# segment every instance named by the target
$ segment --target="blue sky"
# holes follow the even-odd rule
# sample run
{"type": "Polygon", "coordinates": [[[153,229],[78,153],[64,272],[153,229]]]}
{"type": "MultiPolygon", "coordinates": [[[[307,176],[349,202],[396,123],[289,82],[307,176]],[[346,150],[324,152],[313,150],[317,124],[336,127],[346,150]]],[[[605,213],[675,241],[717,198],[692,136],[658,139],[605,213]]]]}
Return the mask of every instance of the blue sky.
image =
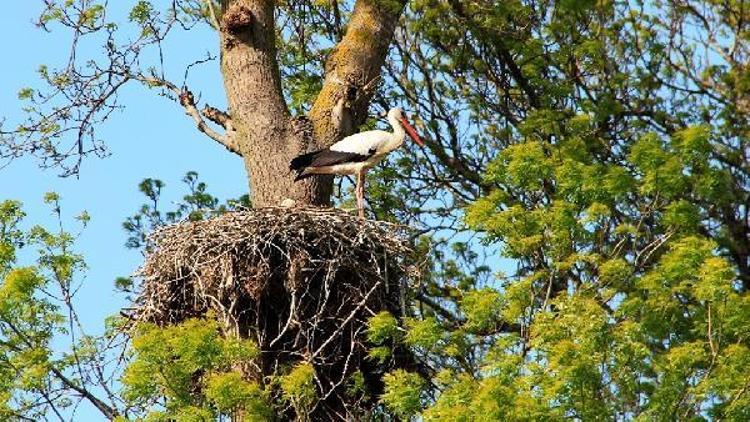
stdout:
{"type": "MultiPolygon", "coordinates": [[[[28,157],[17,160],[0,170],[0,199],[20,199],[25,205],[29,223],[52,224],[53,220],[48,208],[43,204],[42,197],[45,192],[54,191],[62,195],[64,215],[71,217],[86,209],[93,219],[77,245],[87,258],[90,270],[87,274],[87,292],[80,298],[97,302],[95,321],[119,304],[111,293],[112,281],[115,276],[129,274],[140,263],[140,254],[124,249],[125,234],[120,226],[124,219],[135,212],[144,199],[137,189],[138,182],[147,177],[157,177],[166,182],[165,201],[174,200],[185,192],[180,180],[188,170],[199,171],[202,180],[208,183],[211,193],[221,198],[238,196],[246,191],[245,173],[240,159],[197,131],[180,106],[166,98],[157,96],[155,91],[133,84],[125,89],[121,98],[127,109],[117,113],[99,129],[111,150],[111,156],[103,159],[91,157],[84,161],[80,177],[59,178],[57,169],[41,170],[33,158],[28,157]]],[[[70,34],[62,30],[47,33],[34,27],[33,20],[41,8],[41,1],[18,2],[0,16],[3,50],[12,60],[5,64],[0,81],[0,114],[9,126],[22,120],[21,103],[17,98],[18,91],[25,86],[39,86],[36,71],[40,64],[58,65],[66,60],[70,34]]],[[[185,63],[204,54],[215,45],[215,36],[207,30],[180,36],[182,42],[169,44],[168,49],[176,64],[168,67],[176,80],[181,81],[185,63]]],[[[190,74],[191,89],[212,100],[212,104],[221,107],[225,104],[217,63],[211,63],[190,74]]]]}
{"type": "MultiPolygon", "coordinates": [[[[118,276],[131,274],[141,262],[140,253],[123,248],[126,236],[120,224],[143,203],[143,197],[137,190],[138,182],[147,177],[157,177],[166,182],[164,201],[173,201],[185,192],[180,180],[187,171],[196,170],[207,184],[211,193],[220,198],[236,197],[246,192],[245,172],[241,160],[198,132],[191,121],[177,104],[133,83],[124,90],[121,99],[127,107],[100,127],[102,136],[111,149],[111,156],[104,159],[92,158],[85,160],[79,178],[60,178],[56,169],[40,170],[34,160],[29,158],[20,159],[0,171],[0,200],[13,199],[21,200],[28,215],[25,223],[53,227],[54,221],[49,209],[42,201],[44,192],[55,191],[62,195],[62,210],[71,229],[76,227],[72,218],[85,209],[91,216],[91,221],[78,242],[78,251],[84,255],[89,266],[78,300],[84,324],[93,332],[101,330],[105,316],[118,312],[125,300],[113,290],[113,280],[118,276]]],[[[0,74],[0,116],[6,118],[6,125],[13,126],[22,120],[21,103],[16,97],[20,88],[40,86],[36,72],[41,63],[53,67],[65,63],[69,49],[70,33],[60,28],[48,33],[36,28],[33,22],[42,8],[42,0],[12,2],[0,15],[0,42],[6,61],[0,74]]],[[[167,70],[177,82],[181,82],[185,65],[209,51],[216,52],[216,35],[204,28],[188,33],[177,34],[167,46],[167,70]]],[[[225,105],[217,61],[191,72],[190,88],[217,108],[225,105]]],[[[99,420],[94,413],[84,410],[75,420],[99,420]]],[[[89,48],[84,53],[94,55],[96,51],[89,48]]]]}

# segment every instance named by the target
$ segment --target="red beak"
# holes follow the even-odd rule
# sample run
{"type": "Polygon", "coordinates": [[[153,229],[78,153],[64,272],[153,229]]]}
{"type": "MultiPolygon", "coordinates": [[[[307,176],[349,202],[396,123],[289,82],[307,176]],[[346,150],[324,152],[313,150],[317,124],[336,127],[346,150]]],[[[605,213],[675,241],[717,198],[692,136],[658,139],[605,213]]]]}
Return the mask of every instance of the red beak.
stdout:
{"type": "Polygon", "coordinates": [[[401,118],[401,122],[405,129],[407,133],[413,140],[416,143],[421,147],[424,147],[424,143],[419,136],[416,131],[409,123],[406,119],[407,118],[401,118]]]}

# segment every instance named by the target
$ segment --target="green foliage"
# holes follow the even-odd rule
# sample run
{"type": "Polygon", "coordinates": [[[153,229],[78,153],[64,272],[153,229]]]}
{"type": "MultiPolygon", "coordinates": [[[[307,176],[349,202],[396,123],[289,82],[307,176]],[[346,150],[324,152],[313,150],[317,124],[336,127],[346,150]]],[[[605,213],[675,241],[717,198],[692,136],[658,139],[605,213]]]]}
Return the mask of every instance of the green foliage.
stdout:
{"type": "Polygon", "coordinates": [[[239,372],[230,372],[228,373],[218,373],[210,375],[207,380],[205,392],[207,400],[211,403],[221,412],[229,414],[240,409],[248,420],[265,420],[271,417],[264,392],[256,383],[251,383],[244,380],[239,372]]]}
{"type": "Polygon", "coordinates": [[[420,200],[464,204],[463,222],[483,235],[484,244],[496,247],[510,271],[478,284],[455,282],[467,268],[453,266],[455,277],[440,279],[435,264],[423,291],[431,300],[420,301],[419,319],[439,318],[444,346],[427,350],[418,345],[419,358],[441,374],[436,379],[435,398],[420,415],[426,420],[702,420],[747,418],[748,391],[738,387],[750,379],[750,371],[734,366],[749,337],[738,321],[747,321],[750,281],[746,261],[746,205],[749,199],[743,149],[747,149],[748,107],[734,103],[735,89],[720,80],[733,80],[738,64],[714,56],[715,66],[701,60],[714,47],[675,34],[674,28],[728,28],[725,22],[702,17],[723,15],[714,5],[691,3],[686,8],[647,2],[642,6],[604,2],[562,2],[550,14],[527,1],[488,6],[479,2],[441,2],[426,0],[414,3],[413,42],[407,45],[411,86],[397,92],[427,92],[435,97],[419,110],[435,120],[425,126],[438,148],[450,151],[451,157],[429,159],[429,171],[415,164],[391,170],[391,178],[406,171],[405,185],[420,177],[430,181],[400,195],[416,195],[420,200]],[[461,173],[467,168],[482,168],[481,182],[461,173]],[[697,91],[683,90],[687,80],[706,82],[697,91]],[[494,62],[517,64],[518,71],[494,62]],[[445,191],[430,186],[451,184],[445,191]],[[452,138],[455,129],[467,131],[452,138]],[[492,75],[509,75],[496,81],[492,75]]]}
{"type": "Polygon", "coordinates": [[[28,100],[32,98],[34,94],[34,90],[31,88],[24,88],[19,91],[17,95],[19,100],[28,100]]]}
{"type": "Polygon", "coordinates": [[[301,362],[294,366],[288,374],[280,377],[279,382],[284,400],[288,401],[293,407],[298,415],[304,419],[311,409],[311,407],[314,403],[317,396],[314,377],[315,377],[315,369],[312,364],[305,362],[301,362]]]}
{"type": "Polygon", "coordinates": [[[471,331],[476,331],[481,332],[492,328],[499,323],[498,318],[501,314],[503,305],[502,296],[499,292],[489,288],[471,291],[466,293],[461,301],[461,309],[466,315],[466,328],[471,331]]]}
{"type": "Polygon", "coordinates": [[[368,319],[368,326],[367,337],[370,342],[374,344],[379,345],[399,335],[399,328],[397,320],[393,315],[386,311],[382,311],[368,319]]]}
{"type": "Polygon", "coordinates": [[[139,0],[131,10],[129,15],[129,19],[138,23],[142,25],[146,23],[150,18],[154,10],[152,4],[148,1],[143,0],[139,0]]]}
{"type": "Polygon", "coordinates": [[[517,366],[512,372],[489,370],[476,382],[466,381],[444,391],[433,408],[425,412],[426,419],[439,417],[457,421],[465,403],[482,398],[485,405],[493,400],[509,400],[495,410],[505,418],[519,410],[540,416],[559,407],[586,421],[637,410],[641,418],[662,420],[668,414],[698,415],[700,406],[707,406],[709,414],[723,414],[726,403],[716,397],[742,397],[730,379],[748,379],[749,373],[738,374],[732,366],[722,367],[723,356],[732,354],[735,342],[745,343],[741,333],[727,327],[730,320],[750,318],[742,307],[725,308],[730,303],[745,303],[747,294],[737,289],[736,274],[728,260],[717,253],[722,246],[701,236],[707,211],[696,198],[705,194],[704,175],[711,174],[709,136],[705,127],[689,128],[665,139],[652,132],[637,138],[627,152],[625,164],[605,162],[593,165],[596,156],[575,146],[575,126],[570,122],[564,139],[541,148],[539,141],[523,142],[507,149],[488,168],[488,179],[504,189],[543,194],[546,200],[515,199],[498,189],[470,206],[465,219],[471,226],[486,233],[488,239],[502,242],[505,255],[524,260],[530,265],[517,282],[498,288],[468,292],[460,303],[467,329],[480,331],[500,322],[497,318],[528,325],[529,338],[516,340],[512,348],[488,354],[483,363],[495,368],[509,358],[517,366]],[[512,393],[490,389],[490,396],[480,396],[484,385],[534,385],[533,389],[518,389],[512,393]],[[624,198],[633,198],[638,205],[632,205],[624,198]],[[717,384],[728,386],[726,390],[715,389],[717,384]]]}
{"type": "Polygon", "coordinates": [[[435,317],[428,317],[423,320],[408,318],[405,322],[405,327],[407,332],[404,338],[404,342],[409,345],[415,347],[420,347],[426,349],[433,349],[443,338],[445,333],[444,329],[435,317]]]}
{"type": "Polygon", "coordinates": [[[416,414],[421,409],[424,381],[419,375],[402,370],[397,370],[387,374],[383,378],[385,385],[385,390],[381,398],[381,402],[391,411],[400,418],[407,419],[416,414]]]}
{"type": "Polygon", "coordinates": [[[470,421],[475,419],[478,415],[472,407],[471,400],[477,385],[471,378],[464,374],[457,376],[449,370],[439,375],[438,380],[440,380],[443,388],[443,391],[436,403],[424,411],[423,416],[425,421],[470,421]]]}
{"type": "Polygon", "coordinates": [[[13,421],[21,417],[33,419],[43,419],[48,407],[61,411],[71,405],[68,391],[87,391],[96,385],[91,376],[107,349],[102,342],[110,341],[114,337],[94,338],[86,335],[77,324],[77,312],[72,306],[78,286],[75,276],[86,267],[81,257],[72,251],[76,237],[64,230],[60,195],[48,192],[43,198],[58,221],[58,227],[53,231],[40,226],[25,227],[21,202],[6,200],[0,202],[0,392],[0,418],[13,421]],[[63,353],[56,352],[53,346],[69,335],[73,336],[69,348],[63,353]],[[44,395],[48,399],[40,405],[34,398],[44,395]]]}
{"type": "Polygon", "coordinates": [[[212,316],[201,319],[190,319],[180,324],[163,328],[148,324],[139,324],[132,342],[133,359],[125,371],[121,380],[124,386],[123,397],[135,406],[146,408],[164,396],[166,411],[157,413],[163,418],[175,417],[182,413],[189,413],[192,408],[199,408],[213,416],[241,409],[260,416],[265,414],[263,403],[264,393],[258,385],[243,380],[239,373],[230,371],[238,365],[248,363],[259,354],[257,348],[250,340],[239,340],[222,336],[218,323],[212,316]]]}
{"type": "Polygon", "coordinates": [[[368,353],[368,357],[377,363],[382,364],[386,362],[391,358],[392,354],[391,348],[387,346],[376,346],[378,347],[373,347],[369,349],[368,353]]]}
{"type": "MultiPolygon", "coordinates": [[[[423,150],[404,148],[368,174],[368,202],[378,220],[412,224],[420,234],[414,245],[426,275],[405,293],[405,316],[375,311],[363,336],[369,364],[391,365],[408,349],[430,380],[398,368],[384,375],[385,391],[371,417],[434,420],[750,420],[750,309],[748,148],[750,76],[746,64],[750,16],[742,2],[597,2],[592,0],[479,2],[416,0],[409,3],[375,97],[379,109],[401,104],[412,113],[429,146],[423,150]]],[[[65,396],[81,396],[55,373],[69,374],[75,387],[89,386],[97,371],[78,370],[101,360],[102,339],[79,335],[70,353],[51,353],[53,340],[74,324],[65,299],[85,263],[72,249],[74,235],[41,227],[19,228],[24,215],[18,202],[0,202],[0,419],[42,419],[51,412],[35,406],[49,396],[62,409],[65,396]]],[[[151,420],[216,420],[237,412],[260,420],[289,405],[302,418],[317,399],[316,362],[296,364],[255,383],[239,371],[260,353],[252,343],[224,337],[217,322],[207,317],[168,327],[138,326],[120,391],[128,414],[151,420]]],[[[169,7],[139,0],[126,5],[122,23],[135,27],[134,42],[124,46],[101,1],[48,1],[39,19],[41,26],[73,28],[80,37],[107,35],[106,60],[93,60],[90,66],[113,67],[112,77],[86,76],[77,63],[38,68],[43,85],[18,91],[30,120],[19,126],[7,152],[32,151],[55,163],[77,162],[61,138],[68,131],[87,133],[93,126],[71,126],[71,116],[83,115],[96,124],[116,106],[114,93],[98,102],[124,70],[158,75],[162,68],[130,69],[160,50],[170,28],[189,28],[198,21],[216,25],[216,1],[178,1],[169,7]],[[94,98],[67,109],[52,98],[94,98]]],[[[275,2],[278,25],[275,39],[284,96],[293,114],[308,112],[324,79],[326,58],[345,31],[354,2],[304,1],[275,2]]],[[[140,187],[148,202],[124,224],[130,248],[146,248],[146,233],[179,220],[201,220],[250,203],[247,198],[221,203],[192,172],[184,177],[189,192],[168,212],[162,208],[163,181],[146,178],[140,187]]],[[[348,394],[359,397],[367,380],[361,371],[345,380],[348,394]]],[[[52,192],[44,199],[59,216],[61,199],[52,192]]],[[[108,339],[125,324],[117,317],[108,323],[108,339]]],[[[377,119],[355,116],[368,129],[380,125],[377,119]]],[[[132,292],[134,281],[121,277],[118,288],[132,292]]],[[[346,205],[346,183],[335,200],[346,205]]],[[[90,218],[83,212],[78,220],[84,226],[90,218]]]]}

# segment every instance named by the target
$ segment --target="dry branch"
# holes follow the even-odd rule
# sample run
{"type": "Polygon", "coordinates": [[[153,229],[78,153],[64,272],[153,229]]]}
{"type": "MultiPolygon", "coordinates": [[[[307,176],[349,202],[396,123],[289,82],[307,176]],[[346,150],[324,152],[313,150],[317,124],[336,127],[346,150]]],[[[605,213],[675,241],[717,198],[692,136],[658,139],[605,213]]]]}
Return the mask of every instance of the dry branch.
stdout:
{"type": "MultiPolygon", "coordinates": [[[[191,91],[185,89],[179,90],[179,103],[185,108],[186,114],[190,116],[193,119],[197,126],[198,130],[205,134],[225,147],[229,151],[238,155],[242,155],[238,147],[231,138],[232,134],[228,131],[223,135],[218,133],[209,127],[204,120],[203,117],[196,106],[194,96],[191,91]]],[[[212,108],[208,106],[207,110],[211,110],[212,108]]]]}

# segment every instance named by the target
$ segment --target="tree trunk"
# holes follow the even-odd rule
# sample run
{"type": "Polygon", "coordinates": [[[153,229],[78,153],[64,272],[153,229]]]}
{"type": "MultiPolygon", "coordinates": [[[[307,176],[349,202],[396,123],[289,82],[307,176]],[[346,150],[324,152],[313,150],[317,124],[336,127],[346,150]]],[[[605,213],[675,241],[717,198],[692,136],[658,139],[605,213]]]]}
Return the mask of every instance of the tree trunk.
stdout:
{"type": "Polygon", "coordinates": [[[366,119],[367,111],[399,17],[405,2],[401,0],[360,0],[356,3],[347,32],[327,61],[325,82],[308,117],[291,117],[283,97],[275,41],[274,2],[270,0],[225,0],[222,5],[221,39],[221,67],[234,130],[227,135],[234,137],[245,163],[253,206],[260,207],[277,205],[287,198],[306,205],[329,205],[332,186],[332,177],[316,177],[297,182],[289,168],[289,161],[299,154],[328,146],[353,132],[366,119]]]}
{"type": "MultiPolygon", "coordinates": [[[[294,183],[294,175],[289,169],[289,162],[297,155],[325,147],[354,132],[365,120],[398,19],[405,4],[405,0],[357,0],[346,33],[327,60],[325,80],[308,116],[291,116],[283,97],[275,43],[274,0],[223,0],[220,34],[221,46],[221,65],[232,124],[227,133],[231,145],[236,145],[245,162],[253,208],[278,205],[287,198],[301,205],[329,205],[333,185],[331,176],[318,176],[294,183]]],[[[285,287],[305,282],[313,286],[322,284],[321,276],[303,276],[301,271],[292,271],[296,263],[291,261],[286,283],[275,283],[280,292],[278,305],[284,303],[285,287]]],[[[270,343],[258,345],[270,362],[275,355],[288,356],[270,343]]],[[[345,414],[345,406],[332,395],[327,401],[327,406],[345,414]]],[[[263,311],[267,318],[284,318],[284,310],[268,309],[263,311]]],[[[272,374],[275,368],[266,368],[261,364],[260,379],[272,374]]],[[[348,365],[341,362],[344,373],[354,371],[348,365]]],[[[249,327],[239,327],[242,334],[252,332],[249,327]]],[[[243,414],[233,416],[234,421],[244,420],[243,414]]]]}

